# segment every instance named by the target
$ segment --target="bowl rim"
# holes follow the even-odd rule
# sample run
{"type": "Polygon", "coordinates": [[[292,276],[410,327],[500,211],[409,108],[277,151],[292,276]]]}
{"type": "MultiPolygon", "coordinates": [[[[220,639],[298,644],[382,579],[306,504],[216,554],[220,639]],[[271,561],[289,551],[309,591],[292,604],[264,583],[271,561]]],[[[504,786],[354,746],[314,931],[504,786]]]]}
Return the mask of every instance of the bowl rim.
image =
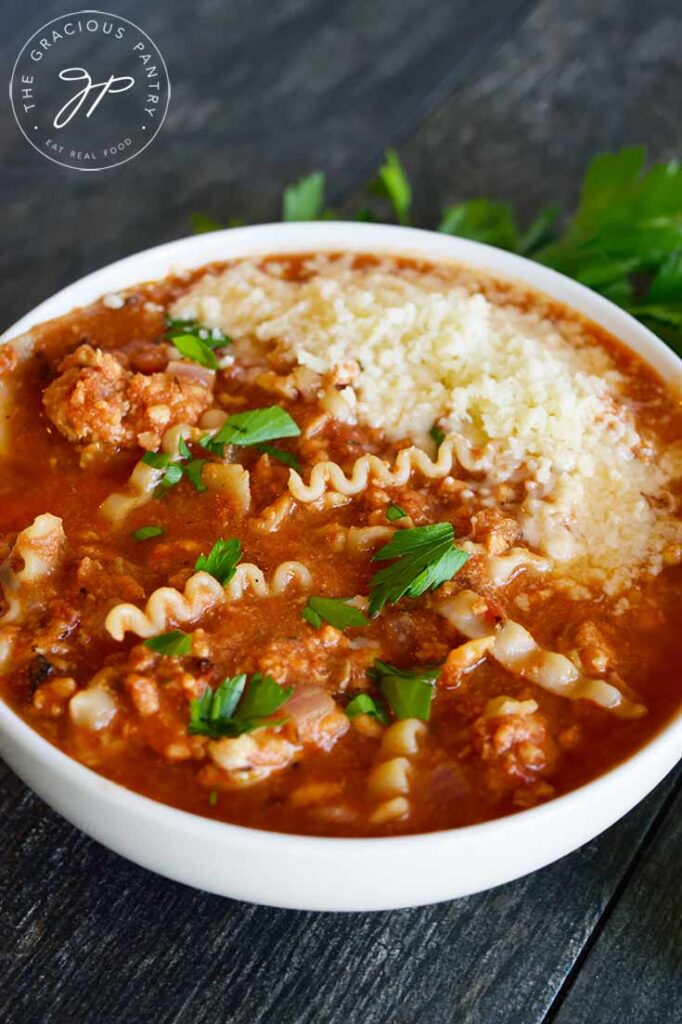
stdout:
{"type": "MultiPolygon", "coordinates": [[[[429,262],[469,266],[498,279],[538,291],[613,334],[624,347],[634,352],[665,379],[682,372],[682,361],[655,334],[623,310],[585,286],[527,258],[479,242],[409,227],[339,221],[271,223],[206,233],[163,243],[117,260],[74,281],[34,307],[1,335],[0,343],[14,339],[39,324],[87,304],[108,293],[152,281],[180,269],[193,269],[215,261],[313,252],[368,252],[378,255],[412,256],[429,262]],[[149,272],[137,272],[138,265],[149,267],[149,272]]],[[[33,759],[78,788],[90,790],[91,796],[187,833],[214,838],[221,836],[242,847],[257,844],[304,853],[312,847],[338,851],[404,847],[447,846],[458,838],[494,836],[532,828],[578,811],[588,795],[602,803],[614,787],[621,789],[649,767],[668,765],[658,781],[672,768],[682,744],[682,708],[644,746],[591,780],[540,805],[479,823],[435,831],[389,836],[329,836],[275,831],[231,823],[182,809],[136,792],[104,776],[71,757],[28,725],[4,700],[0,699],[0,722],[33,759]]],[[[606,812],[603,829],[613,823],[606,812]]]]}

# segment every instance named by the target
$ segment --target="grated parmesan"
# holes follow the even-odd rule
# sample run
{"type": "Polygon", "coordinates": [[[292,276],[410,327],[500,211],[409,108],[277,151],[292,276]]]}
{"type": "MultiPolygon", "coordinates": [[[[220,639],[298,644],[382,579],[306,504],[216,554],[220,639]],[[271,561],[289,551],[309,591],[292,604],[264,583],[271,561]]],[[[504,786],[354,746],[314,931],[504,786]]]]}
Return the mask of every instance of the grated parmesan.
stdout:
{"type": "Polygon", "coordinates": [[[389,261],[356,268],[351,259],[322,257],[309,261],[310,276],[302,282],[287,281],[280,270],[248,261],[234,263],[222,272],[203,276],[173,305],[172,316],[197,320],[269,352],[273,348],[320,375],[355,361],[353,412],[359,422],[383,430],[393,440],[409,439],[425,448],[434,448],[428,433],[436,421],[448,433],[464,437],[481,456],[488,485],[510,480],[525,480],[528,494],[519,511],[526,542],[568,569],[574,579],[598,583],[609,593],[620,591],[642,568],[654,573],[661,570],[663,549],[681,535],[664,493],[672,475],[682,470],[682,453],[669,453],[667,465],[645,446],[624,396],[625,377],[577,319],[557,322],[538,309],[523,309],[493,300],[439,273],[394,267],[389,261]]]}

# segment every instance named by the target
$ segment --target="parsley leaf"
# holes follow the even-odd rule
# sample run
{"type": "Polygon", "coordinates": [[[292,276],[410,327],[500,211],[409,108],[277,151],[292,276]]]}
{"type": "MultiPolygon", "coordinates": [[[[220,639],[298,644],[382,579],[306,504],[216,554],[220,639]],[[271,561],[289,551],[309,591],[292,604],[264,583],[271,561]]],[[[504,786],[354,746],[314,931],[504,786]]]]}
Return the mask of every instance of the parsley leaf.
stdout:
{"type": "Polygon", "coordinates": [[[182,472],[192,484],[197,492],[204,492],[208,489],[202,480],[203,467],[207,460],[203,459],[192,459],[182,466],[182,472]]]}
{"type": "Polygon", "coordinates": [[[190,653],[191,647],[192,635],[176,629],[145,640],[143,645],[150,649],[163,655],[172,656],[186,655],[190,653]]]}
{"type": "Polygon", "coordinates": [[[412,191],[406,174],[398,155],[394,149],[388,149],[385,154],[385,161],[378,171],[376,180],[370,184],[370,189],[374,194],[387,197],[390,201],[400,225],[409,225],[410,221],[409,215],[412,199],[412,191]]]}
{"type": "Polygon", "coordinates": [[[170,454],[163,452],[147,452],[142,458],[142,462],[157,469],[165,469],[164,473],[158,485],[162,490],[177,485],[184,475],[192,484],[197,492],[203,492],[208,489],[202,480],[202,472],[206,459],[194,459],[185,439],[181,436],[178,442],[178,452],[181,461],[174,460],[170,454]]]}
{"type": "Polygon", "coordinates": [[[406,511],[400,506],[396,504],[390,504],[386,511],[386,517],[389,522],[393,522],[407,517],[406,511]]]}
{"type": "Polygon", "coordinates": [[[375,718],[383,724],[388,724],[390,719],[385,707],[367,693],[360,693],[353,698],[345,707],[345,713],[349,719],[353,719],[361,715],[369,715],[375,718]]]}
{"type": "Polygon", "coordinates": [[[167,488],[175,485],[182,479],[182,469],[177,463],[172,461],[172,457],[167,453],[159,451],[160,452],[146,452],[143,456],[141,461],[145,464],[157,469],[163,469],[164,471],[158,486],[162,488],[167,488]]]}
{"type": "Polygon", "coordinates": [[[369,604],[369,614],[374,617],[388,602],[394,603],[404,596],[416,597],[450,579],[459,571],[470,557],[468,553],[454,546],[454,532],[451,523],[437,523],[432,525],[397,531],[388,544],[383,547],[373,556],[373,560],[397,559],[392,565],[379,571],[372,580],[369,604]]]}
{"type": "Polygon", "coordinates": [[[315,628],[319,629],[324,621],[338,629],[342,630],[346,628],[361,627],[369,624],[367,617],[357,608],[347,603],[349,599],[335,598],[329,598],[313,596],[308,601],[301,614],[304,620],[315,628]]]}
{"type": "Polygon", "coordinates": [[[208,555],[201,554],[195,564],[195,570],[207,572],[222,584],[226,584],[234,576],[237,565],[242,556],[241,544],[238,538],[230,538],[226,540],[218,539],[213,545],[208,555]]]}
{"type": "Polygon", "coordinates": [[[285,724],[286,718],[274,720],[270,717],[291,695],[293,687],[283,687],[270,677],[257,673],[252,676],[247,686],[245,673],[224,680],[214,692],[208,687],[199,699],[190,701],[190,721],[188,727],[189,734],[199,734],[217,738],[225,736],[233,737],[262,728],[285,724]]]}
{"type": "Polygon", "coordinates": [[[367,674],[379,683],[381,691],[397,719],[418,718],[427,722],[430,716],[431,702],[435,693],[434,684],[440,673],[440,666],[420,666],[410,669],[400,669],[376,659],[374,665],[367,674]]]}
{"type": "Polygon", "coordinates": [[[258,450],[262,453],[267,454],[298,472],[302,469],[301,464],[297,457],[292,453],[283,450],[269,444],[258,444],[258,450]]]}
{"type": "Polygon", "coordinates": [[[479,198],[451,206],[445,210],[438,230],[443,233],[462,237],[507,249],[516,250],[518,235],[511,208],[508,204],[493,201],[483,198],[479,198]]]}
{"type": "Polygon", "coordinates": [[[435,423],[429,432],[430,436],[438,447],[442,444],[446,437],[445,432],[435,423]]]}
{"type": "Polygon", "coordinates": [[[215,327],[211,328],[200,324],[195,320],[173,318],[166,314],[166,338],[174,342],[176,338],[189,336],[202,343],[210,349],[215,349],[231,343],[231,338],[224,334],[220,329],[215,327]]]}
{"type": "Polygon", "coordinates": [[[164,528],[156,525],[146,525],[130,533],[132,538],[137,541],[142,541],[164,535],[164,528]]]}
{"type": "Polygon", "coordinates": [[[323,214],[325,182],[325,176],[323,172],[317,171],[289,186],[285,189],[283,197],[283,213],[282,220],[287,221],[307,221],[320,219],[323,214]]]}
{"type": "Polygon", "coordinates": [[[172,338],[172,344],[177,348],[181,355],[210,369],[218,369],[218,362],[210,346],[203,340],[192,334],[180,334],[172,338]]]}
{"type": "Polygon", "coordinates": [[[271,440],[300,435],[300,429],[288,413],[278,405],[248,411],[231,415],[215,435],[208,435],[199,442],[203,448],[223,455],[225,445],[231,444],[245,446],[262,444],[271,440]]]}

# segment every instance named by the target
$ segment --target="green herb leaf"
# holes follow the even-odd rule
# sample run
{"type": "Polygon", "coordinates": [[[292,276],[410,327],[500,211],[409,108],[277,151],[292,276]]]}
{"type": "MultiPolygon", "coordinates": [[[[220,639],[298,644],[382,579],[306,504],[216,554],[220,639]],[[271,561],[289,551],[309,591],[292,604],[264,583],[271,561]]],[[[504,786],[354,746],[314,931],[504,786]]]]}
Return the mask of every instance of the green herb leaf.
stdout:
{"type": "Polygon", "coordinates": [[[550,241],[552,234],[552,230],[556,222],[560,209],[556,206],[549,206],[542,210],[531,223],[519,239],[515,250],[520,254],[526,256],[531,256],[536,250],[550,241]]]}
{"type": "Polygon", "coordinates": [[[398,155],[394,149],[388,149],[385,154],[385,161],[378,171],[377,178],[370,186],[370,190],[376,194],[387,197],[390,201],[396,215],[399,224],[408,226],[410,222],[409,215],[412,199],[412,191],[406,174],[398,155]]]}
{"type": "Polygon", "coordinates": [[[434,684],[440,673],[440,666],[419,666],[409,669],[400,669],[376,659],[373,668],[368,671],[369,676],[379,682],[381,691],[397,719],[418,718],[424,721],[429,721],[432,700],[435,693],[434,684]]]}
{"type": "Polygon", "coordinates": [[[518,234],[511,209],[507,204],[480,198],[454,205],[445,210],[438,230],[443,233],[459,236],[514,251],[518,244],[518,234]]]}
{"type": "Polygon", "coordinates": [[[381,683],[381,691],[397,719],[417,718],[423,721],[428,721],[430,716],[431,704],[434,694],[434,687],[431,683],[418,679],[407,680],[396,676],[386,676],[381,683]]]}
{"type": "Polygon", "coordinates": [[[145,640],[143,645],[150,649],[163,655],[172,656],[186,655],[190,653],[191,647],[192,635],[176,629],[145,640]]]}
{"type": "Polygon", "coordinates": [[[269,444],[260,444],[257,449],[262,453],[267,454],[298,472],[302,469],[301,464],[297,457],[292,453],[283,450],[269,444]]]}
{"type": "Polygon", "coordinates": [[[231,343],[231,339],[218,328],[212,328],[199,324],[196,320],[172,318],[166,314],[166,338],[174,342],[177,337],[190,336],[201,342],[210,349],[216,349],[231,343]]]}
{"type": "Polygon", "coordinates": [[[375,718],[383,724],[389,724],[390,718],[385,707],[367,693],[360,693],[353,698],[345,707],[345,713],[349,719],[353,719],[361,715],[368,715],[375,718]]]}
{"type": "Polygon", "coordinates": [[[226,540],[220,539],[215,542],[208,555],[201,554],[195,564],[195,570],[207,572],[223,585],[230,581],[235,573],[237,565],[242,557],[241,542],[236,538],[230,538],[226,540]]]}
{"type": "Polygon", "coordinates": [[[245,673],[224,680],[214,692],[208,686],[201,698],[190,701],[190,721],[187,730],[192,734],[200,734],[216,738],[226,736],[233,737],[262,728],[285,724],[286,718],[274,720],[270,717],[291,695],[293,688],[280,686],[271,677],[253,674],[247,686],[245,673]]]}
{"type": "Polygon", "coordinates": [[[440,446],[446,438],[445,432],[435,423],[429,432],[430,437],[433,439],[437,446],[440,446]]]}
{"type": "Polygon", "coordinates": [[[183,471],[180,465],[176,463],[170,463],[167,467],[159,485],[160,487],[165,488],[174,486],[182,480],[183,471]]]}
{"type": "Polygon", "coordinates": [[[301,614],[304,619],[315,628],[320,628],[323,621],[341,630],[348,628],[361,627],[369,624],[367,617],[357,608],[347,603],[349,599],[335,598],[329,598],[313,596],[308,601],[301,614]]]}
{"type": "Polygon", "coordinates": [[[165,468],[171,463],[171,457],[169,454],[160,451],[156,452],[148,451],[142,457],[141,461],[145,464],[157,469],[165,468]]]}
{"type": "Polygon", "coordinates": [[[271,440],[300,435],[300,429],[288,413],[278,405],[230,415],[215,436],[208,435],[200,441],[201,445],[211,451],[222,454],[226,445],[231,444],[245,446],[262,444],[271,440]]]}
{"type": "Polygon", "coordinates": [[[372,617],[379,612],[387,602],[395,603],[404,596],[416,597],[450,579],[460,570],[470,557],[468,553],[454,546],[454,532],[451,523],[438,523],[427,526],[396,531],[390,542],[373,555],[374,560],[397,559],[394,564],[379,571],[372,579],[369,612],[372,617]]]}
{"type": "Polygon", "coordinates": [[[172,343],[184,357],[211,369],[217,369],[218,362],[211,348],[204,341],[192,334],[181,334],[172,338],[172,343]]]}
{"type": "Polygon", "coordinates": [[[164,528],[156,525],[148,525],[139,528],[131,533],[131,537],[137,541],[142,541],[164,535],[164,528]]]}
{"type": "Polygon", "coordinates": [[[320,219],[323,213],[324,202],[325,176],[323,172],[317,171],[289,186],[285,189],[283,199],[283,221],[308,221],[320,219]]]}
{"type": "Polygon", "coordinates": [[[386,511],[386,517],[389,522],[393,522],[407,517],[407,514],[403,508],[396,504],[390,504],[386,511]]]}
{"type": "Polygon", "coordinates": [[[187,478],[192,484],[197,492],[204,492],[208,489],[202,480],[203,468],[207,460],[203,459],[192,459],[182,467],[182,471],[187,478]]]}
{"type": "Polygon", "coordinates": [[[260,718],[271,715],[286,701],[293,691],[293,686],[285,687],[277,683],[272,677],[258,673],[252,676],[239,709],[239,716],[245,718],[260,718]]]}
{"type": "Polygon", "coordinates": [[[216,219],[201,213],[196,213],[191,215],[192,233],[196,234],[206,233],[219,230],[223,227],[216,219]]]}

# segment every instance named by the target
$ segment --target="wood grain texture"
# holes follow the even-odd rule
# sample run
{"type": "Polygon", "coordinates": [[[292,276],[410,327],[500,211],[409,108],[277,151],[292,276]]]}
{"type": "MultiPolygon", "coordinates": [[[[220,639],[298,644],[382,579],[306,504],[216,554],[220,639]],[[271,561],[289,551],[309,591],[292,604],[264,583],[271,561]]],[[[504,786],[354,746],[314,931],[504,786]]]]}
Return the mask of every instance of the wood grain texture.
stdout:
{"type": "MultiPolygon", "coordinates": [[[[142,24],[167,56],[174,91],[168,121],[153,146],[140,159],[99,177],[65,171],[43,161],[21,138],[6,107],[0,110],[0,137],[6,157],[0,179],[6,201],[0,293],[6,324],[67,281],[114,258],[187,232],[190,211],[260,220],[278,217],[282,183],[319,166],[329,173],[334,204],[355,196],[387,145],[399,144],[416,182],[418,219],[433,223],[442,203],[483,193],[513,200],[526,216],[547,200],[570,205],[587,158],[598,148],[644,141],[656,159],[682,152],[680,10],[676,2],[545,0],[541,2],[400,0],[389,5],[325,0],[179,1],[109,4],[142,24]]],[[[525,879],[488,893],[431,908],[372,915],[319,915],[256,908],[198,893],[135,868],[64,823],[0,765],[0,810],[4,840],[0,854],[0,975],[3,1019],[12,1024],[490,1024],[583,1024],[643,1024],[675,1021],[674,916],[680,909],[675,867],[682,845],[672,821],[674,779],[668,779],[626,819],[575,854],[525,879]],[[650,978],[641,985],[643,934],[650,978]],[[617,984],[618,991],[608,1003],[600,994],[617,984]]],[[[8,7],[0,47],[8,68],[26,35],[65,7],[52,1],[8,7]]]]}
{"type": "Polygon", "coordinates": [[[136,868],[82,836],[19,787],[4,789],[0,806],[11,845],[2,858],[0,884],[11,900],[4,900],[2,954],[3,1010],[12,1024],[77,1022],[81,1024],[219,1024],[347,1022],[351,1024],[534,1024],[540,1022],[630,864],[673,784],[667,779],[649,799],[617,826],[573,855],[529,877],[487,893],[429,908],[367,915],[328,915],[257,908],[195,892],[136,868]]]}
{"type": "MultiPolygon", "coordinates": [[[[8,104],[0,105],[0,136],[5,154],[0,179],[4,198],[3,250],[0,254],[0,300],[5,326],[47,296],[88,271],[143,248],[190,233],[190,212],[199,210],[226,218],[238,213],[252,222],[280,219],[282,184],[310,171],[311,162],[329,171],[332,201],[337,201],[374,170],[384,148],[406,136],[453,89],[478,67],[532,6],[531,0],[480,0],[475,7],[466,0],[400,0],[387,5],[348,0],[341,4],[325,0],[227,0],[174,0],[172,6],[160,0],[117,0],[115,11],[140,23],[163,53],[172,83],[172,100],[163,129],[143,155],[118,168],[87,175],[52,165],[28,145],[16,127],[8,104]]],[[[23,5],[8,5],[0,46],[7,69],[28,36],[44,22],[65,10],[62,0],[50,0],[28,15],[23,5]]]]}
{"type": "Polygon", "coordinates": [[[682,886],[680,882],[680,855],[682,851],[682,787],[679,783],[670,795],[657,823],[635,859],[631,876],[610,913],[604,915],[586,957],[568,979],[548,1019],[548,1024],[609,1024],[612,1020],[624,1024],[642,1024],[650,1022],[682,1023],[682,886]]]}

